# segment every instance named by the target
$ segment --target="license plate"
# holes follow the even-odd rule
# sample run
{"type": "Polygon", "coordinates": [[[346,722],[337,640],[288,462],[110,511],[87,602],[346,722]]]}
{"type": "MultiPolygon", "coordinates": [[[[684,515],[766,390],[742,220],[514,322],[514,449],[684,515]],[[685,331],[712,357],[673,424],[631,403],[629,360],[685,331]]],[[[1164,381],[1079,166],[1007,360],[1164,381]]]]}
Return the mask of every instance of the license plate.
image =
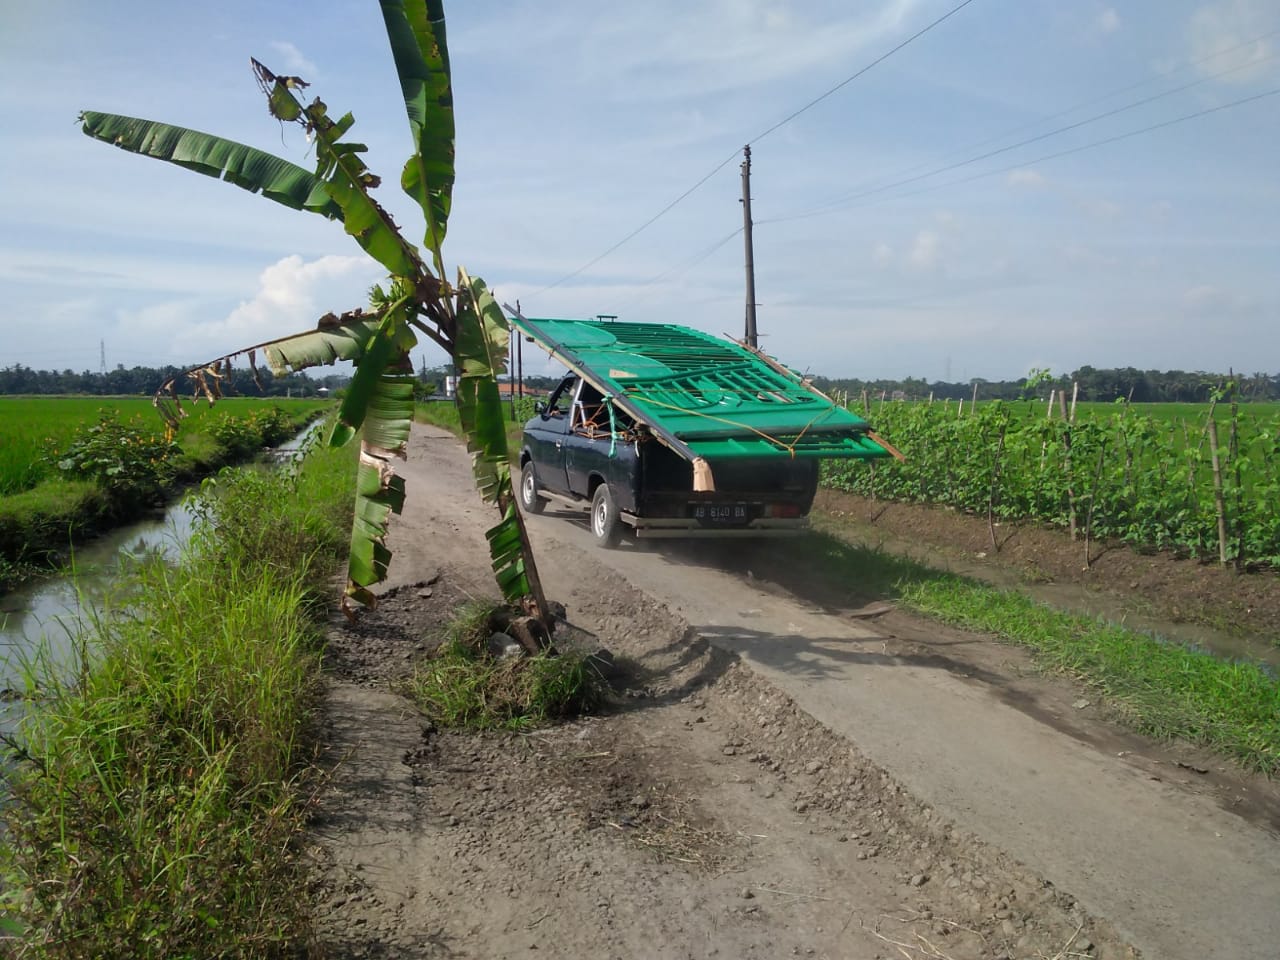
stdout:
{"type": "Polygon", "coordinates": [[[747,504],[694,504],[693,509],[693,517],[701,523],[709,525],[736,525],[749,523],[750,517],[747,504]]]}

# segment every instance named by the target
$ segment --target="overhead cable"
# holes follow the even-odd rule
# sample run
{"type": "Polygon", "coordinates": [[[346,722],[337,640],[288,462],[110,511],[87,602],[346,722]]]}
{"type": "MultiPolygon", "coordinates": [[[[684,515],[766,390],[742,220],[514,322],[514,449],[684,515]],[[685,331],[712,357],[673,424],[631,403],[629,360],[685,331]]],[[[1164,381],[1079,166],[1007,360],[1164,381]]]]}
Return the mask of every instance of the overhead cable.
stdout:
{"type": "MultiPolygon", "coordinates": [[[[971,4],[975,0],[963,0],[957,5],[854,73],[780,120],[748,142],[748,144],[761,140],[797,118],[853,81],[857,79],[971,4]]],[[[739,156],[739,151],[735,150],[689,188],[620,240],[583,265],[530,295],[535,296],[550,290],[579,275],[617,250],[650,226],[693,193],[713,176],[739,156]]]]}
{"type": "MultiPolygon", "coordinates": [[[[886,199],[899,199],[958,185],[1028,167],[1045,162],[1125,140],[1150,132],[1169,127],[1254,102],[1280,94],[1280,86],[1263,92],[1173,118],[1137,129],[995,169],[977,173],[965,178],[927,186],[886,199]]],[[[839,211],[833,208],[823,211],[757,221],[757,225],[785,222],[832,214],[839,211]]],[[[865,204],[850,204],[839,209],[866,206],[878,201],[872,200],[865,204]]]]}

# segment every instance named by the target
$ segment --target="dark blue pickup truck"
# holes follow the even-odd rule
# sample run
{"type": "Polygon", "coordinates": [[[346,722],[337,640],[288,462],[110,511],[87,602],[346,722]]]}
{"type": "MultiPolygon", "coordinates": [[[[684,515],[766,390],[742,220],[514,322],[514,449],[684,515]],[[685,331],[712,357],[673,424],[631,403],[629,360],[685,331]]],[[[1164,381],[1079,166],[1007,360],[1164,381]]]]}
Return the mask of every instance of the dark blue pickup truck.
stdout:
{"type": "Polygon", "coordinates": [[[548,501],[590,513],[590,527],[597,542],[612,547],[629,528],[639,537],[782,535],[803,530],[816,492],[821,458],[884,458],[893,450],[871,432],[867,423],[813,388],[804,378],[751,347],[671,324],[532,319],[517,315],[512,326],[570,368],[570,372],[525,425],[520,460],[519,502],[528,513],[541,512],[548,501]]]}
{"type": "Polygon", "coordinates": [[[541,513],[548,499],[568,508],[589,509],[591,533],[601,545],[614,546],[628,527],[641,537],[679,537],[787,534],[804,528],[817,486],[819,465],[816,459],[738,459],[713,464],[715,490],[694,490],[694,464],[658,440],[650,428],[610,402],[597,387],[573,373],[566,377],[524,428],[519,497],[527,512],[541,513]]]}

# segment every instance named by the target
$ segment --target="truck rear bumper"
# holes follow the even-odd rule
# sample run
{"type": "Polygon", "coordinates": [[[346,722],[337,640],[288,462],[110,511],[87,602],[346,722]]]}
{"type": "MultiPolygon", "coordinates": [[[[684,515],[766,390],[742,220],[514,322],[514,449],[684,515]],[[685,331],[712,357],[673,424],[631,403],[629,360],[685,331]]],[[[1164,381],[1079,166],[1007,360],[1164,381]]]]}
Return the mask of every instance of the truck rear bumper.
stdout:
{"type": "Polygon", "coordinates": [[[779,537],[794,536],[805,532],[809,526],[808,518],[760,518],[740,526],[719,526],[701,523],[693,519],[679,518],[642,518],[623,512],[620,520],[634,528],[637,538],[724,538],[747,537],[779,537]]]}

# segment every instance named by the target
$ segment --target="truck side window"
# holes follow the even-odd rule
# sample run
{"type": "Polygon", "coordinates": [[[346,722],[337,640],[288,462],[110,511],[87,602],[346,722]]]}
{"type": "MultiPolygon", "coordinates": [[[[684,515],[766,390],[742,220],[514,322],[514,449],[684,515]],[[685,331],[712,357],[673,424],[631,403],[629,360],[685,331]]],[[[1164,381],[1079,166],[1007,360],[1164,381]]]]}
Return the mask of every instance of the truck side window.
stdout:
{"type": "Polygon", "coordinates": [[[544,413],[544,417],[558,417],[563,416],[567,405],[571,404],[578,378],[571,376],[565,378],[553,392],[547,402],[544,413]]]}
{"type": "Polygon", "coordinates": [[[584,381],[580,385],[574,404],[571,429],[589,436],[608,436],[610,428],[609,412],[603,396],[600,391],[590,384],[584,381]]]}

